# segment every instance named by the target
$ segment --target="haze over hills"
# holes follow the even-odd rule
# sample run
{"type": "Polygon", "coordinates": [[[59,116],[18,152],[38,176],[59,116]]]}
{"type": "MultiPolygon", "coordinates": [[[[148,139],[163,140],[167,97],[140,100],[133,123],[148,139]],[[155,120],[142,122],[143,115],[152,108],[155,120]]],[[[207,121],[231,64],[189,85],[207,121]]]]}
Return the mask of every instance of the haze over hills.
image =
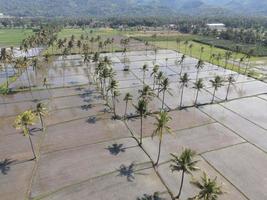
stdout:
{"type": "Polygon", "coordinates": [[[170,16],[179,14],[198,15],[206,15],[223,14],[227,15],[231,14],[252,15],[263,15],[267,16],[267,0],[188,0],[52,0],[0,0],[0,11],[7,15],[22,16],[46,16],[50,17],[61,16],[94,16],[98,17],[101,16],[105,17],[112,16],[170,16]]]}

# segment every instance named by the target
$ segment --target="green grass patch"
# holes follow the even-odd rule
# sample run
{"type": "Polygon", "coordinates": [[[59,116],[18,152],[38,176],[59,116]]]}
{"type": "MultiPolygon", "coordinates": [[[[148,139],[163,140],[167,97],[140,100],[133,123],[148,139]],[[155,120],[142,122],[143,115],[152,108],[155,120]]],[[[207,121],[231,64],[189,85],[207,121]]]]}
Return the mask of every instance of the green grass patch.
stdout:
{"type": "Polygon", "coordinates": [[[21,43],[23,39],[24,39],[30,35],[34,33],[33,32],[31,29],[0,29],[0,47],[5,47],[16,46],[14,47],[20,46],[21,43]]]}
{"type": "MultiPolygon", "coordinates": [[[[225,60],[223,57],[225,53],[227,50],[215,47],[212,48],[208,45],[207,45],[192,41],[189,42],[189,44],[193,44],[193,47],[190,49],[183,43],[182,42],[179,49],[177,49],[177,45],[175,41],[156,41],[158,42],[153,42],[153,44],[161,48],[165,48],[178,51],[182,53],[198,59],[200,59],[201,46],[202,47],[204,47],[204,50],[202,54],[201,59],[207,62],[210,62],[210,58],[211,52],[217,54],[221,53],[220,54],[222,55],[222,59],[217,62],[217,60],[214,60],[214,64],[219,65],[217,66],[225,67],[225,60]]],[[[239,70],[239,67],[230,63],[228,63],[227,68],[237,72],[240,72],[241,74],[245,72],[245,69],[241,67],[239,70]]],[[[246,72],[248,72],[250,76],[255,78],[258,79],[261,77],[261,74],[257,73],[254,71],[249,70],[246,72]]],[[[238,54],[237,55],[237,59],[242,57],[245,55],[241,53],[240,53],[238,54]]]]}
{"type": "Polygon", "coordinates": [[[160,35],[155,36],[149,35],[140,35],[132,36],[132,38],[142,41],[147,42],[145,41],[150,42],[167,41],[176,41],[178,39],[182,41],[189,41],[193,40],[197,38],[198,37],[193,35],[179,34],[175,35],[171,34],[172,35],[165,34],[160,35]]]}
{"type": "Polygon", "coordinates": [[[251,50],[253,50],[253,56],[267,56],[267,47],[257,44],[248,44],[236,43],[232,41],[213,38],[207,37],[198,37],[194,39],[196,41],[205,44],[214,45],[214,46],[228,50],[234,51],[236,50],[236,46],[239,46],[240,50],[240,52],[247,53],[251,50]]]}
{"type": "Polygon", "coordinates": [[[86,37],[87,36],[91,37],[95,37],[99,35],[99,36],[104,37],[110,37],[115,36],[121,34],[121,32],[117,30],[109,28],[105,28],[91,29],[84,29],[80,28],[74,29],[76,28],[71,29],[69,28],[67,29],[68,28],[64,29],[60,32],[59,31],[58,38],[64,39],[65,38],[70,38],[73,34],[77,40],[78,39],[79,39],[82,34],[86,37]]]}

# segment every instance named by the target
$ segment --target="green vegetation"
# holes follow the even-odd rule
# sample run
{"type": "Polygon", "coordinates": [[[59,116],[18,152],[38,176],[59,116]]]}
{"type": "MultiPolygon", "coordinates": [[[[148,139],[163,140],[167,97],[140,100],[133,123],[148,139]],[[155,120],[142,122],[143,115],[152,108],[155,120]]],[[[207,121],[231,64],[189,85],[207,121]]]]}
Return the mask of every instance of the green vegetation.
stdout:
{"type": "Polygon", "coordinates": [[[219,39],[207,37],[197,37],[193,40],[204,44],[213,45],[216,47],[222,48],[227,50],[236,51],[237,47],[240,48],[240,52],[244,52],[248,53],[252,48],[253,52],[253,55],[256,56],[267,56],[267,46],[263,46],[259,44],[252,44],[236,43],[232,41],[228,40],[219,39]]]}
{"type": "Polygon", "coordinates": [[[20,45],[23,39],[27,38],[29,35],[33,34],[33,31],[30,29],[0,29],[0,47],[21,46],[20,45]]]}
{"type": "Polygon", "coordinates": [[[120,31],[114,29],[108,28],[100,28],[92,29],[74,28],[64,28],[66,29],[62,29],[58,34],[58,38],[64,39],[65,38],[71,38],[72,34],[73,35],[76,37],[80,37],[83,33],[85,37],[87,36],[94,37],[99,36],[103,36],[110,37],[121,34],[120,33],[120,31]]]}

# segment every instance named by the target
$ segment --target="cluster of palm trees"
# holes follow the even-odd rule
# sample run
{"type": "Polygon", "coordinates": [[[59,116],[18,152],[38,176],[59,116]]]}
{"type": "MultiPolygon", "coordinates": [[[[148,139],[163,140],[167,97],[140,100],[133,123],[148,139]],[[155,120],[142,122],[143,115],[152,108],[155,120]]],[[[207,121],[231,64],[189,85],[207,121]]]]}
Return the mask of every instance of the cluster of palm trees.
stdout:
{"type": "Polygon", "coordinates": [[[11,82],[9,73],[12,69],[13,73],[12,77],[20,77],[22,73],[26,71],[27,78],[30,91],[31,89],[31,85],[29,77],[28,68],[31,65],[36,72],[37,65],[42,61],[38,56],[38,52],[35,53],[33,57],[32,55],[27,56],[29,49],[33,49],[36,51],[36,47],[46,48],[47,47],[56,40],[57,36],[56,33],[61,29],[56,26],[47,26],[39,28],[41,29],[37,31],[36,30],[35,34],[29,36],[21,42],[20,51],[25,52],[26,56],[22,57],[14,57],[14,47],[6,48],[2,48],[0,56],[0,66],[5,73],[6,79],[5,83],[1,87],[3,91],[0,92],[7,94],[11,91],[9,87],[11,82]]]}
{"type": "Polygon", "coordinates": [[[39,120],[41,124],[41,130],[44,131],[45,131],[45,126],[43,117],[44,118],[47,114],[47,110],[46,106],[42,103],[37,103],[35,110],[27,110],[23,112],[17,116],[14,123],[14,127],[17,129],[22,130],[23,136],[28,137],[33,155],[33,160],[37,158],[34,148],[31,136],[31,130],[30,126],[35,125],[39,117],[39,120]]]}
{"type": "MultiPolygon", "coordinates": [[[[235,48],[235,52],[231,51],[225,51],[224,54],[220,53],[221,52],[215,53],[213,52],[214,48],[214,45],[208,45],[210,50],[209,53],[209,59],[208,61],[213,64],[216,64],[225,68],[225,71],[228,67],[232,70],[236,70],[239,73],[243,72],[243,74],[247,74],[249,67],[251,58],[254,52],[254,50],[252,49],[248,51],[248,52],[244,54],[240,54],[241,50],[240,51],[240,46],[236,46],[235,48]],[[245,69],[241,71],[242,66],[246,68],[245,69]],[[235,69],[235,66],[237,66],[237,69],[235,69]],[[229,64],[231,64],[230,68],[229,65],[229,64]],[[239,56],[242,55],[241,57],[239,56]]],[[[189,42],[188,40],[187,40],[183,42],[185,55],[186,53],[187,55],[187,51],[189,48],[189,54],[192,58],[192,50],[194,46],[194,44],[189,42]]],[[[177,47],[177,51],[181,53],[181,46],[182,40],[178,38],[176,40],[177,47]]],[[[205,48],[204,46],[201,46],[199,50],[199,60],[202,60],[202,58],[205,48]]]]}
{"type": "MultiPolygon", "coordinates": [[[[180,199],[180,197],[182,193],[182,189],[184,184],[184,180],[185,174],[191,175],[193,177],[193,173],[201,169],[196,165],[199,161],[195,159],[196,155],[196,152],[190,149],[184,149],[180,155],[172,154],[171,155],[172,158],[170,167],[172,172],[181,172],[181,181],[178,193],[174,198],[175,199],[180,199]]],[[[214,179],[209,178],[205,172],[203,172],[203,174],[200,180],[196,180],[193,178],[193,179],[190,183],[198,189],[199,189],[199,193],[193,197],[188,199],[193,200],[214,200],[218,199],[219,196],[223,194],[222,187],[223,186],[218,185],[216,176],[214,179]]]]}
{"type": "Polygon", "coordinates": [[[75,35],[71,35],[70,39],[66,38],[62,39],[60,38],[55,41],[55,42],[56,43],[51,45],[52,49],[52,53],[54,54],[54,45],[57,49],[59,53],[60,52],[61,55],[67,55],[73,53],[77,53],[81,54],[97,52],[99,53],[102,52],[114,52],[114,45],[115,39],[113,38],[103,38],[99,35],[95,36],[91,35],[92,36],[81,34],[79,38],[76,39],[75,35]]]}
{"type": "MultiPolygon", "coordinates": [[[[230,92],[230,86],[234,84],[235,80],[233,74],[229,74],[226,80],[224,77],[218,76],[218,75],[213,78],[215,79],[210,80],[211,84],[214,89],[213,95],[212,96],[211,103],[214,103],[215,98],[215,94],[218,89],[223,86],[225,82],[228,82],[228,85],[225,100],[228,100],[229,90],[230,92]]],[[[199,59],[196,65],[195,66],[196,70],[196,74],[195,81],[193,84],[193,88],[196,90],[196,94],[194,104],[196,107],[198,104],[197,99],[198,101],[199,92],[205,87],[203,78],[199,78],[199,76],[201,69],[203,69],[205,64],[203,60],[199,59]]],[[[181,90],[181,96],[180,101],[179,108],[183,108],[183,99],[184,89],[189,86],[190,78],[188,73],[182,73],[183,71],[183,64],[185,59],[185,55],[182,55],[181,59],[177,62],[176,62],[180,68],[180,81],[179,79],[181,90]]]]}

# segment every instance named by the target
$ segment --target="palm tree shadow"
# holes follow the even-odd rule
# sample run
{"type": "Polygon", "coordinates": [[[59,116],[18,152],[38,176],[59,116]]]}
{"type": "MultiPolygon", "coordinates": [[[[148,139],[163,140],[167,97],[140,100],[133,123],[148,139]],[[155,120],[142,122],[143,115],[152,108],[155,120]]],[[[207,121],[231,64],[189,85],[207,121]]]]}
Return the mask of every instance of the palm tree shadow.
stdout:
{"type": "Polygon", "coordinates": [[[105,148],[111,153],[109,154],[116,156],[120,153],[124,153],[126,149],[126,148],[123,147],[123,144],[119,144],[115,143],[110,146],[107,147],[109,148],[105,148]]]}
{"type": "Polygon", "coordinates": [[[42,131],[42,128],[38,128],[34,127],[35,128],[31,128],[30,131],[30,135],[32,136],[36,135],[34,133],[41,131],[42,131]]]}
{"type": "Polygon", "coordinates": [[[125,177],[126,177],[128,182],[133,182],[134,178],[135,180],[135,175],[148,175],[144,173],[136,172],[139,170],[135,170],[136,165],[135,164],[133,161],[129,166],[127,166],[123,164],[120,167],[117,171],[120,173],[116,176],[125,177]]]}
{"type": "Polygon", "coordinates": [[[162,198],[160,197],[158,192],[156,192],[152,195],[145,194],[141,197],[138,197],[137,200],[165,200],[165,198],[162,198]]]}
{"type": "Polygon", "coordinates": [[[83,110],[87,111],[93,108],[94,106],[91,104],[84,104],[86,105],[82,105],[81,108],[83,110]]]}
{"type": "Polygon", "coordinates": [[[92,124],[96,124],[96,122],[100,119],[96,119],[98,118],[94,116],[90,117],[86,120],[87,123],[92,124]]]}
{"type": "Polygon", "coordinates": [[[0,170],[3,175],[7,175],[8,171],[10,171],[10,165],[14,162],[16,161],[14,160],[8,159],[4,159],[6,160],[0,161],[0,170]]]}

